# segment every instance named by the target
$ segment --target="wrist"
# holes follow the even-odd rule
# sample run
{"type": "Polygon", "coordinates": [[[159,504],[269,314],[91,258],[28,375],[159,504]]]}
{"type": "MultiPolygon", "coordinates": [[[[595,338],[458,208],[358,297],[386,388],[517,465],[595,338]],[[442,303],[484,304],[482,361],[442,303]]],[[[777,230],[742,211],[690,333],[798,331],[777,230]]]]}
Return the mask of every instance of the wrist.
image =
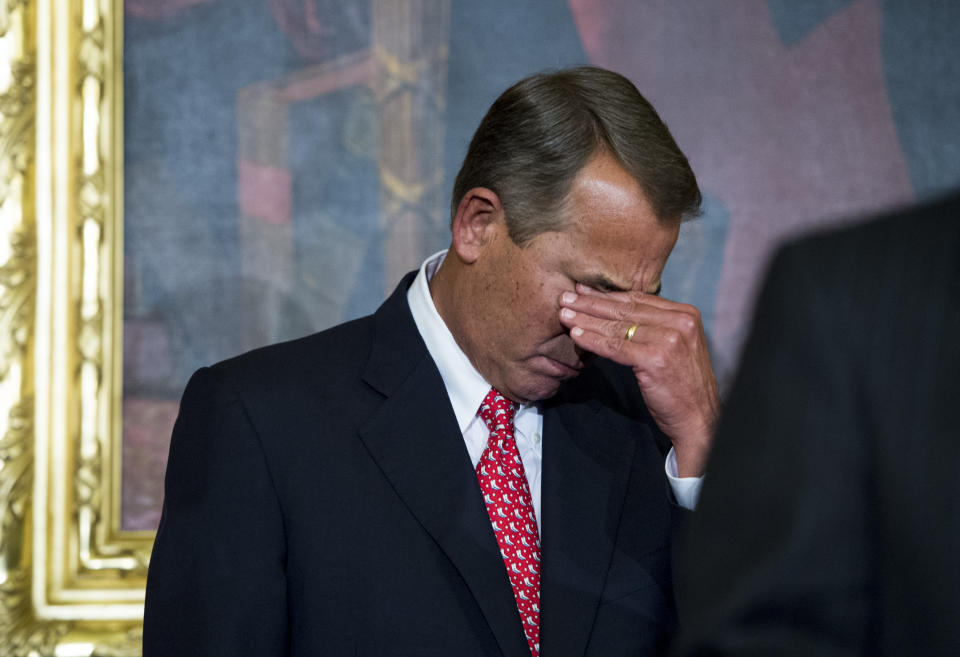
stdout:
{"type": "Polygon", "coordinates": [[[713,426],[708,427],[704,426],[694,434],[685,436],[681,439],[674,439],[673,443],[677,468],[678,477],[700,477],[704,474],[713,436],[713,426]]]}

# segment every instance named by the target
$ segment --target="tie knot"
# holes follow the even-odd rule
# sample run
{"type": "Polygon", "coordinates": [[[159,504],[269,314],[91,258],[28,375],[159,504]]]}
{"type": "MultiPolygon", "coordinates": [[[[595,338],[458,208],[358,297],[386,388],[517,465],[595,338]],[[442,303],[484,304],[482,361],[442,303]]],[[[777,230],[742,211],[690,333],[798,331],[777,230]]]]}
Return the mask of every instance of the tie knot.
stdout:
{"type": "Polygon", "coordinates": [[[491,388],[485,397],[478,412],[491,433],[499,429],[512,426],[516,408],[516,404],[503,396],[496,388],[491,388]]]}

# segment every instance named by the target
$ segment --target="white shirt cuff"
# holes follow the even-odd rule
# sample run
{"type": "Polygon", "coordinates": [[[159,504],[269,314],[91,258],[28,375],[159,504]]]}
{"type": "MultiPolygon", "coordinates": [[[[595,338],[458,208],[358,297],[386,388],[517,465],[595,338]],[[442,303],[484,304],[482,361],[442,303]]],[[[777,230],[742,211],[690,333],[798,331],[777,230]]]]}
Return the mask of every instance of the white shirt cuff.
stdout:
{"type": "Polygon", "coordinates": [[[666,459],[665,466],[665,472],[678,505],[689,510],[694,510],[698,501],[703,481],[703,477],[678,477],[678,468],[674,449],[671,447],[666,459]]]}

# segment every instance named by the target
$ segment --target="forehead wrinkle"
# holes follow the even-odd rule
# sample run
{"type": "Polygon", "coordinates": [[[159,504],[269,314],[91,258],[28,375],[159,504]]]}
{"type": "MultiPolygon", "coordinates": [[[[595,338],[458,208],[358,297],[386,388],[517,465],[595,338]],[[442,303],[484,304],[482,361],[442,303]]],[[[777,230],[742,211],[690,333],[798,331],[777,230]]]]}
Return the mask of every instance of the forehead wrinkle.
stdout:
{"type": "Polygon", "coordinates": [[[583,282],[590,284],[594,287],[598,287],[594,283],[619,291],[630,291],[633,287],[640,275],[639,271],[632,274],[622,275],[618,272],[610,268],[610,262],[600,262],[598,263],[587,263],[584,270],[583,282]]]}
{"type": "MultiPolygon", "coordinates": [[[[614,268],[619,255],[615,252],[605,251],[599,256],[595,253],[588,254],[585,249],[577,249],[575,254],[567,252],[566,268],[577,276],[579,281],[596,288],[606,287],[616,291],[628,291],[649,285],[659,280],[663,272],[655,271],[649,279],[644,282],[645,274],[649,274],[650,266],[657,266],[644,256],[630,257],[627,266],[631,271],[627,271],[626,267],[619,271],[614,268]]],[[[580,227],[583,234],[589,232],[580,227]]]]}
{"type": "Polygon", "coordinates": [[[645,282],[640,279],[641,275],[638,271],[635,288],[643,288],[642,291],[649,294],[658,294],[662,287],[662,271],[655,274],[655,275],[645,282]]]}

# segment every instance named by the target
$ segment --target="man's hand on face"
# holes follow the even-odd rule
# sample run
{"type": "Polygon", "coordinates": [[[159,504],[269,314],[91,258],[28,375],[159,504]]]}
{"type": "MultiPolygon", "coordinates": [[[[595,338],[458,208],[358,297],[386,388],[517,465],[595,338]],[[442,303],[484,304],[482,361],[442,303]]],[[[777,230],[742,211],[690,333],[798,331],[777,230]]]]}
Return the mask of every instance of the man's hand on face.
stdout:
{"type": "Polygon", "coordinates": [[[681,477],[702,475],[720,410],[719,397],[699,311],[693,306],[679,303],[641,292],[603,292],[578,284],[577,293],[565,292],[561,298],[560,320],[570,331],[571,337],[579,347],[632,368],[651,416],[666,435],[671,438],[677,458],[678,473],[681,477]]]}

